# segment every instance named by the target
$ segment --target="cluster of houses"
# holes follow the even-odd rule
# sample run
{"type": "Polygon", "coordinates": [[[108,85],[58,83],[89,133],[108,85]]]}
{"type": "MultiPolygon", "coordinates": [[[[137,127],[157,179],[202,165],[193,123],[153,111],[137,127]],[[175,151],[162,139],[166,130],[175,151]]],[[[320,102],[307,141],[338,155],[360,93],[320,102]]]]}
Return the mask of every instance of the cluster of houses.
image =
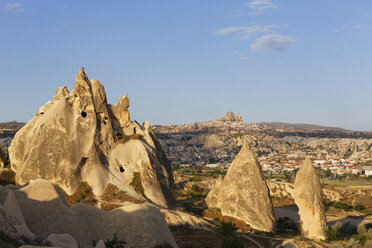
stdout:
{"type": "MultiPolygon", "coordinates": [[[[367,176],[372,175],[372,166],[362,166],[367,164],[372,161],[369,156],[365,156],[358,159],[313,159],[313,165],[325,171],[330,170],[332,174],[338,175],[349,174],[363,174],[367,176]]],[[[292,172],[299,168],[304,160],[291,158],[289,159],[281,159],[281,161],[261,159],[261,165],[264,172],[275,174],[281,174],[285,172],[292,172]]]]}
{"type": "MultiPolygon", "coordinates": [[[[346,159],[313,159],[313,165],[325,171],[330,170],[332,174],[338,175],[349,174],[359,174],[367,176],[372,176],[372,159],[368,156],[364,156],[357,159],[352,158],[346,159]]],[[[287,158],[279,159],[269,158],[264,156],[258,158],[264,172],[270,174],[280,174],[293,172],[299,169],[303,162],[303,159],[299,158],[292,158],[291,156],[287,156],[287,158]]],[[[210,169],[217,169],[222,171],[226,171],[229,167],[229,163],[207,163],[202,165],[210,169]]],[[[189,167],[191,164],[181,164],[180,167],[189,167]]]]}

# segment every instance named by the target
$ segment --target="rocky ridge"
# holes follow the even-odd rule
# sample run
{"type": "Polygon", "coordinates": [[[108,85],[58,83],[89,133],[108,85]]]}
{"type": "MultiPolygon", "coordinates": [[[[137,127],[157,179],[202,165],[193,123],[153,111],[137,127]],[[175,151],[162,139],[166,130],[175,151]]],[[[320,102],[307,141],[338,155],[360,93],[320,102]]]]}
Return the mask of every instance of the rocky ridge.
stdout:
{"type": "Polygon", "coordinates": [[[296,154],[296,156],[302,157],[308,153],[314,154],[316,158],[341,158],[353,156],[357,156],[366,152],[372,154],[372,136],[370,132],[356,132],[339,129],[302,129],[290,127],[277,126],[273,126],[263,123],[248,123],[234,119],[231,114],[227,114],[221,119],[210,121],[193,123],[181,125],[159,126],[155,126],[154,130],[163,146],[168,157],[173,165],[188,164],[202,165],[208,162],[210,157],[216,158],[221,163],[230,163],[238,153],[245,140],[248,141],[253,151],[258,155],[266,155],[270,154],[273,156],[284,154],[296,154]]]}

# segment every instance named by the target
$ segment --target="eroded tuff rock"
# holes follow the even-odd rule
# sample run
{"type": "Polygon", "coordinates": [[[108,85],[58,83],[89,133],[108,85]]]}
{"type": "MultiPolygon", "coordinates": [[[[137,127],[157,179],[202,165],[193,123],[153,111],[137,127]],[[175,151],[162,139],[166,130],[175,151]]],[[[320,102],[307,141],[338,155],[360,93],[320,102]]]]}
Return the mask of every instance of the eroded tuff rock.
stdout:
{"type": "Polygon", "coordinates": [[[0,168],[4,168],[4,167],[6,163],[6,154],[2,146],[0,144],[0,168]]]}
{"type": "Polygon", "coordinates": [[[236,121],[241,122],[243,121],[239,112],[235,117],[235,114],[232,112],[227,112],[224,117],[219,120],[224,121],[236,121]]]}
{"type": "Polygon", "coordinates": [[[300,168],[296,175],[294,190],[293,195],[294,200],[299,209],[299,213],[301,221],[302,232],[306,237],[314,239],[325,239],[326,237],[327,223],[325,214],[325,210],[323,202],[322,193],[322,189],[321,184],[311,160],[308,157],[300,168]]]}
{"type": "Polygon", "coordinates": [[[128,203],[124,206],[110,211],[103,211],[92,206],[80,203],[68,207],[60,191],[49,181],[42,179],[31,180],[24,186],[11,190],[0,185],[0,228],[5,234],[14,234],[19,235],[13,227],[9,218],[9,213],[12,209],[3,209],[1,206],[3,204],[2,199],[7,198],[12,194],[13,205],[17,205],[30,231],[40,240],[48,239],[53,246],[64,247],[91,247],[92,240],[103,240],[112,239],[115,232],[119,239],[124,239],[127,243],[126,247],[133,248],[143,248],[154,247],[157,243],[168,242],[174,247],[178,247],[160,211],[156,208],[148,204],[136,204],[128,203]],[[75,240],[77,245],[73,245],[75,240]]]}
{"type": "Polygon", "coordinates": [[[140,125],[136,122],[130,121],[129,108],[129,100],[127,96],[121,97],[114,106],[107,104],[106,94],[103,86],[97,79],[89,80],[83,68],[77,74],[74,86],[70,93],[65,86],[57,89],[53,99],[38,110],[34,118],[18,131],[9,149],[9,154],[12,168],[16,173],[16,183],[21,184],[27,183],[30,179],[43,178],[49,180],[58,185],[69,194],[74,193],[81,181],[86,181],[92,188],[96,196],[102,195],[107,185],[111,183],[128,194],[140,198],[145,198],[161,206],[168,207],[172,205],[174,201],[171,191],[174,183],[171,169],[167,159],[149,124],[140,125]],[[135,174],[142,185],[145,191],[139,194],[130,186],[135,174]]]}
{"type": "Polygon", "coordinates": [[[263,231],[274,231],[275,227],[275,220],[272,202],[269,193],[269,189],[264,179],[262,171],[260,166],[248,144],[244,144],[241,150],[230,166],[225,177],[218,179],[215,185],[211,190],[206,198],[206,202],[209,208],[220,208],[223,215],[230,216],[242,220],[254,228],[263,231]]]}

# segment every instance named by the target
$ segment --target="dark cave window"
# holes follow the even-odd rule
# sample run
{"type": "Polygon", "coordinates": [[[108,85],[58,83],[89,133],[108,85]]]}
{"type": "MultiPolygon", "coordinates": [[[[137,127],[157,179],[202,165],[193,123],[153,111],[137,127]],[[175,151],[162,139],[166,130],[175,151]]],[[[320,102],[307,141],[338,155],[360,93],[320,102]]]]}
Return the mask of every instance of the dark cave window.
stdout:
{"type": "Polygon", "coordinates": [[[82,110],[81,115],[84,119],[87,115],[88,114],[84,111],[83,112],[82,110]]]}
{"type": "Polygon", "coordinates": [[[121,165],[120,167],[120,172],[123,173],[125,172],[125,170],[121,165]]]}

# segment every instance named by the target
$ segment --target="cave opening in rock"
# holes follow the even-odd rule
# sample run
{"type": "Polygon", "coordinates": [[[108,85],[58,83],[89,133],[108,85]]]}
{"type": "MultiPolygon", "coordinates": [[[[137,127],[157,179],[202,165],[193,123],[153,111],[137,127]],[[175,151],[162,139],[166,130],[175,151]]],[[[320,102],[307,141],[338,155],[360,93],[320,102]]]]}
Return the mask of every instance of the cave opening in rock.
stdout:
{"type": "Polygon", "coordinates": [[[120,168],[119,168],[121,173],[124,173],[125,171],[125,170],[121,165],[120,168]]]}
{"type": "Polygon", "coordinates": [[[84,119],[87,115],[88,114],[84,111],[83,112],[82,110],[81,115],[84,119]]]}

